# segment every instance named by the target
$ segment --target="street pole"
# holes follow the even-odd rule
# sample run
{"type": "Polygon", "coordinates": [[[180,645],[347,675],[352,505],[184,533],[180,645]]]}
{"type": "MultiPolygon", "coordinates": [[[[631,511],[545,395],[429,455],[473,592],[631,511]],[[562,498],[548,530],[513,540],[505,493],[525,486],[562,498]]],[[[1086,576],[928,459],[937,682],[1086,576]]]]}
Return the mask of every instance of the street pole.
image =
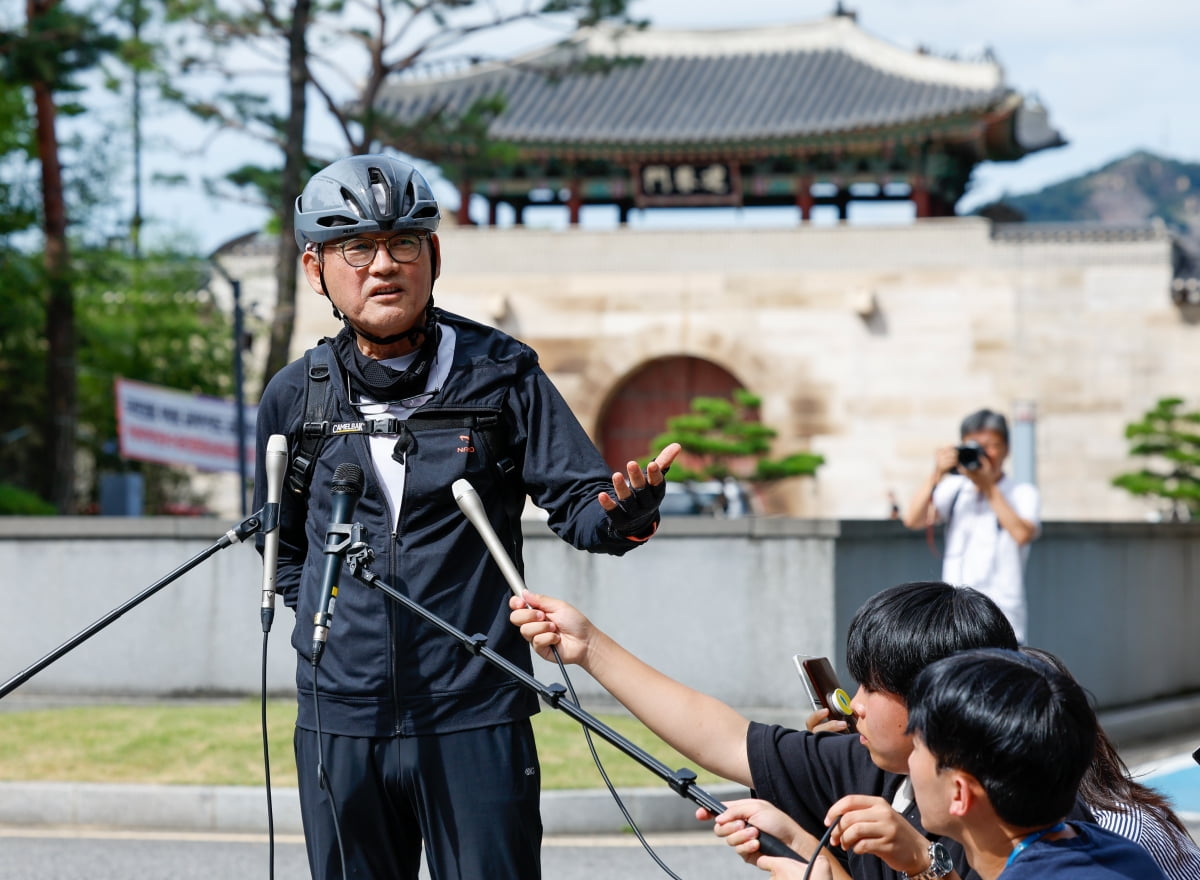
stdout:
{"type": "Polygon", "coordinates": [[[248,510],[247,486],[249,480],[244,452],[246,432],[244,398],[244,372],[242,350],[242,344],[244,336],[244,317],[241,301],[241,281],[231,277],[213,255],[210,259],[211,264],[232,289],[234,335],[233,358],[235,415],[235,444],[238,468],[238,493],[241,515],[244,519],[248,510]]]}
{"type": "Polygon", "coordinates": [[[237,439],[237,452],[240,508],[243,519],[247,514],[248,508],[247,490],[248,478],[246,461],[244,452],[246,432],[244,398],[244,372],[242,351],[244,334],[244,321],[241,300],[241,284],[239,279],[229,279],[232,289],[234,317],[234,349],[233,353],[234,365],[235,420],[237,439]]]}

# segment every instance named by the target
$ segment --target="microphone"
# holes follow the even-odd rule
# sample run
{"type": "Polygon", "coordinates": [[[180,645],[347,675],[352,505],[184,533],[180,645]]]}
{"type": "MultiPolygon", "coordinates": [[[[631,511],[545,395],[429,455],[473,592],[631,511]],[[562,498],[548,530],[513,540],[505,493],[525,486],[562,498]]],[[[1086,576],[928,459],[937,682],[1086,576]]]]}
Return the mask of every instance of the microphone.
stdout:
{"type": "MultiPolygon", "coordinates": [[[[468,480],[461,478],[452,483],[452,494],[460,509],[482,537],[489,552],[499,567],[513,594],[519,598],[523,597],[526,587],[522,578],[511,558],[504,548],[486,515],[479,495],[468,480]]],[[[807,862],[780,840],[760,829],[759,834],[760,851],[765,855],[782,856],[801,862],[807,862]]],[[[724,805],[719,802],[704,803],[696,801],[715,815],[724,811],[724,805]]]]}
{"type": "Polygon", "coordinates": [[[468,480],[460,478],[452,484],[452,492],[456,502],[464,514],[482,537],[489,552],[499,567],[513,594],[521,599],[526,589],[525,583],[488,519],[479,495],[468,480]]]}
{"type": "Polygon", "coordinates": [[[260,614],[264,634],[269,632],[273,621],[275,598],[275,583],[277,575],[279,540],[279,512],[284,474],[287,463],[287,440],[283,434],[271,434],[268,440],[265,453],[265,466],[267,489],[266,505],[263,509],[263,526],[264,530],[262,600],[260,614]]]}
{"type": "Polygon", "coordinates": [[[349,543],[350,522],[363,490],[363,471],[357,464],[343,463],[336,468],[331,482],[332,504],[330,519],[326,534],[324,553],[326,554],[318,609],[314,616],[314,630],[311,651],[311,662],[314,667],[319,664],[326,642],[338,592],[337,581],[341,571],[344,555],[349,543]]]}

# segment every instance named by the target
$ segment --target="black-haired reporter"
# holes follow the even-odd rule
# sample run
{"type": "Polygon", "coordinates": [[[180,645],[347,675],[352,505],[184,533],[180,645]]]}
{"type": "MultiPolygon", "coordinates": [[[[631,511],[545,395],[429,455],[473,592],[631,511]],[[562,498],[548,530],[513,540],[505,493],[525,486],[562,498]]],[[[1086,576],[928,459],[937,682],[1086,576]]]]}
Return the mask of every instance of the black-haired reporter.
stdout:
{"type": "MultiPolygon", "coordinates": [[[[1101,725],[1096,723],[1096,746],[1092,761],[1079,786],[1079,799],[1090,811],[1096,824],[1133,841],[1145,849],[1169,880],[1200,880],[1200,849],[1192,838],[1184,822],[1174,811],[1168,798],[1162,793],[1143,784],[1133,777],[1101,725]]],[[[1070,671],[1059,657],[1046,650],[1024,646],[1022,652],[1055,668],[1059,673],[1071,677],[1070,671]]]]}
{"type": "MultiPolygon", "coordinates": [[[[748,861],[758,862],[758,829],[773,835],[806,857],[835,816],[842,817],[832,837],[836,876],[864,880],[901,880],[906,876],[924,879],[970,877],[959,845],[926,835],[905,776],[912,747],[905,693],[924,666],[962,650],[981,647],[1018,648],[1012,628],[999,608],[980,592],[935,582],[903,584],[875,594],[856,613],[848,630],[847,665],[859,687],[852,700],[858,735],[812,733],[752,722],[726,704],[674,680],[645,663],[593,625],[581,612],[559,599],[526,593],[527,608],[514,608],[510,617],[542,657],[550,658],[550,647],[557,644],[563,661],[580,665],[651,730],[691,761],[713,773],[752,788],[759,798],[728,803],[714,829],[748,861]]],[[[806,866],[794,861],[773,859],[764,864],[780,877],[801,877],[806,866]]]]}
{"type": "Polygon", "coordinates": [[[302,815],[312,877],[416,880],[423,850],[433,876],[528,880],[540,876],[540,771],[529,717],[538,710],[536,696],[441,633],[361,584],[343,580],[317,678],[322,751],[318,753],[310,652],[334,469],[343,462],[359,465],[367,479],[354,519],[364,525],[379,577],[467,633],[487,634],[490,647],[529,671],[529,652],[506,621],[508,585],[452,496],[451,485],[465,477],[479,494],[492,526],[520,568],[522,511],[528,495],[549,514],[549,528],[577,548],[620,556],[648,538],[657,526],[664,473],[679,447],[669,447],[644,471],[631,461],[625,473],[612,474],[526,344],[489,327],[434,307],[432,289],[440,270],[439,208],[423,176],[407,162],[379,155],[341,159],[314,175],[297,201],[294,220],[305,276],[316,293],[327,297],[344,327],[319,347],[332,353],[331,376],[314,386],[304,358],[272,377],[259,408],[257,502],[262,502],[265,445],[270,434],[288,435],[292,463],[306,459],[303,423],[326,426],[304,493],[285,491],[281,509],[278,590],[296,613],[298,712],[295,744],[302,815]],[[322,399],[328,387],[332,411],[306,417],[304,400],[322,399]],[[341,864],[330,802],[335,804],[347,864],[341,864]],[[316,778],[320,753],[327,781],[316,778]],[[370,434],[352,430],[370,423],[370,434]]]}
{"type": "Polygon", "coordinates": [[[1069,676],[1038,659],[1013,651],[967,651],[934,663],[919,674],[911,690],[908,730],[915,744],[909,759],[909,776],[926,828],[962,843],[972,866],[983,880],[1162,880],[1163,874],[1143,847],[1089,822],[1069,820],[1083,777],[1092,761],[1098,726],[1084,690],[1069,676]]]}
{"type": "Polygon", "coordinates": [[[936,449],[934,470],[928,480],[914,493],[902,518],[907,528],[922,529],[939,522],[946,523],[942,578],[947,583],[974,587],[989,596],[1006,613],[1021,643],[1027,636],[1027,608],[1024,583],[1024,569],[1031,543],[1040,534],[1040,495],[1035,485],[1016,482],[1002,470],[1009,451],[1009,430],[1004,415],[985,409],[969,414],[960,425],[961,445],[936,449]]]}

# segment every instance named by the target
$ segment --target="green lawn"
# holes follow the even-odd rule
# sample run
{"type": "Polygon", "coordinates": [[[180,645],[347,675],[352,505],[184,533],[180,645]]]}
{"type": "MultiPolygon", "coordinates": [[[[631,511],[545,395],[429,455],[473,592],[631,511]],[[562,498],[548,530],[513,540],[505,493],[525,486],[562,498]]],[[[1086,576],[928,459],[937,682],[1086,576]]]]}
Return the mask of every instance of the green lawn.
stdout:
{"type": "MultiPolygon", "coordinates": [[[[27,780],[260,786],[263,781],[262,744],[259,701],[241,701],[185,702],[148,705],[109,705],[0,712],[0,781],[27,780]]],[[[534,719],[545,789],[597,788],[604,785],[589,755],[581,726],[562,712],[545,708],[534,719]]],[[[291,699],[268,702],[271,770],[274,784],[294,786],[295,774],[291,743],[296,704],[291,699]]],[[[615,785],[623,787],[664,785],[656,775],[593,735],[604,766],[615,785]]],[[[672,769],[691,765],[633,719],[623,716],[596,716],[672,769]]],[[[711,784],[720,780],[697,770],[701,784],[711,784]]]]}

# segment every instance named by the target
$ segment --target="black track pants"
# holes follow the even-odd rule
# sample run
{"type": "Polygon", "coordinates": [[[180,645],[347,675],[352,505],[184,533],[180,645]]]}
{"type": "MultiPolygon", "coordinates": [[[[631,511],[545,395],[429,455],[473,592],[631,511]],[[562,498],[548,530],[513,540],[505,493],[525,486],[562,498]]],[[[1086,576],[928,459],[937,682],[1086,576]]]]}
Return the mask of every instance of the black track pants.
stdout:
{"type": "Polygon", "coordinates": [[[357,880],[417,880],[423,839],[431,880],[538,880],[540,876],[540,771],[530,722],[522,722],[432,736],[365,738],[324,734],[321,739],[327,791],[317,784],[317,733],[297,728],[294,739],[299,780],[299,793],[309,861],[314,880],[340,880],[343,876],[329,793],[335,803],[346,864],[345,877],[357,880]]]}

